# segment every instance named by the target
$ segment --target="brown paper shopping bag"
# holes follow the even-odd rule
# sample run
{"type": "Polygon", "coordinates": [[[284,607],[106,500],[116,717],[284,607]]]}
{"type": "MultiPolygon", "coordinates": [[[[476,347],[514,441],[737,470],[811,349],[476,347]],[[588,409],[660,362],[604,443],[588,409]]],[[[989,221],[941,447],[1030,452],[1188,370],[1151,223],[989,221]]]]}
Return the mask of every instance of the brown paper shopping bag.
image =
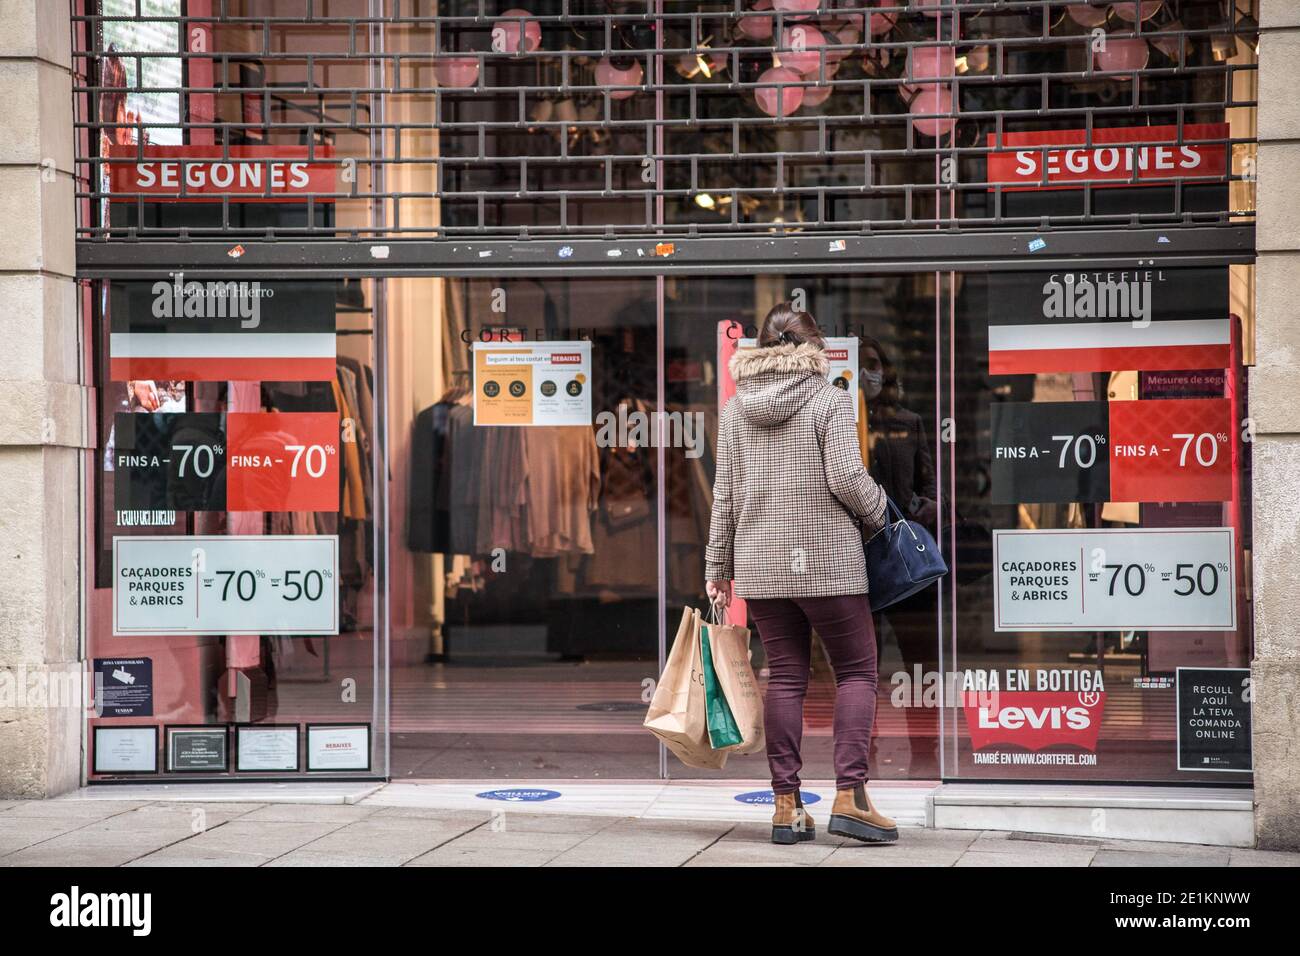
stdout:
{"type": "Polygon", "coordinates": [[[716,623],[707,624],[713,667],[743,741],[728,748],[730,752],[746,754],[765,750],[763,699],[750,660],[750,631],[744,627],[727,623],[724,615],[714,609],[709,615],[716,623]]]}
{"type": "Polygon", "coordinates": [[[643,725],[654,734],[687,766],[704,769],[720,769],[726,764],[727,750],[712,750],[708,737],[700,639],[701,618],[698,610],[686,608],[663,672],[657,686],[643,725]]]}

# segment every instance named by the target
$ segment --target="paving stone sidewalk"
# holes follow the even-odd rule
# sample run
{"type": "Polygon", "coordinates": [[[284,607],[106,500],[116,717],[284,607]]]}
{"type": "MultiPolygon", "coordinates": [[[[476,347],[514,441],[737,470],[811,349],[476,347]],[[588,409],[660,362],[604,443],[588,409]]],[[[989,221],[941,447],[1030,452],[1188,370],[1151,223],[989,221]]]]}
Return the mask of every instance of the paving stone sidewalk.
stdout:
{"type": "Polygon", "coordinates": [[[762,823],[701,822],[569,814],[386,807],[333,804],[194,803],[63,799],[51,801],[0,801],[0,866],[770,866],[1300,866],[1300,854],[1195,845],[1091,839],[989,831],[903,829],[897,845],[865,846],[820,834],[815,842],[789,847],[773,846],[762,823]]]}

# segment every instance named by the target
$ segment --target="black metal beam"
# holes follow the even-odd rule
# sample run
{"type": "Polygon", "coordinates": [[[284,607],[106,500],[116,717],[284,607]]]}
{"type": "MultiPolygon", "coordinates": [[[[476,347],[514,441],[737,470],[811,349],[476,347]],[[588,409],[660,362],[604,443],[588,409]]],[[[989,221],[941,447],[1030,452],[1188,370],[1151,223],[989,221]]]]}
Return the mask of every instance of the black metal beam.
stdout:
{"type": "Polygon", "coordinates": [[[586,276],[784,272],[809,274],[830,272],[883,273],[946,271],[1005,271],[1079,266],[1116,269],[1152,266],[1186,266],[1254,262],[1255,230],[1253,223],[1233,226],[1050,232],[1005,232],[755,237],[584,240],[294,241],[78,241],[76,270],[80,278],[149,279],[177,270],[218,278],[272,273],[283,278],[395,276],[586,276]]]}

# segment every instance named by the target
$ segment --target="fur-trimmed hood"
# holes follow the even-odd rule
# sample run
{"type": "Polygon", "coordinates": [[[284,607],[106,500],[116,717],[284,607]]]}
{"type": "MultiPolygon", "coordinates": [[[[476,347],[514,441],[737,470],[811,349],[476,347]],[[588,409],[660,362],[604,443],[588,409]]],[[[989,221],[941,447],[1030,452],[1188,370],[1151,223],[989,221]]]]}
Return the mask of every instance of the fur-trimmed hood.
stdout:
{"type": "Polygon", "coordinates": [[[737,382],[763,373],[774,372],[789,374],[815,374],[825,377],[829,371],[829,362],[823,349],[809,342],[798,344],[782,344],[760,348],[740,348],[730,359],[729,366],[732,377],[737,382]]]}
{"type": "Polygon", "coordinates": [[[790,343],[760,348],[739,349],[731,358],[729,367],[737,388],[737,398],[745,418],[753,424],[768,427],[782,424],[804,406],[819,389],[825,387],[830,364],[823,349],[811,343],[790,343]]]}

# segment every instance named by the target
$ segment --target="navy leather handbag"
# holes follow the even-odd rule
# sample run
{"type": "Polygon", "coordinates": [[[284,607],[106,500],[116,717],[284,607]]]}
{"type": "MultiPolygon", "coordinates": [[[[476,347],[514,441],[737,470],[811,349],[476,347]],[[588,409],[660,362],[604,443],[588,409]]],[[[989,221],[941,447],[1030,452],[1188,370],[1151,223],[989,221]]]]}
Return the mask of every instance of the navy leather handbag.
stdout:
{"type": "Polygon", "coordinates": [[[869,538],[864,535],[864,548],[869,586],[868,596],[872,611],[879,611],[914,594],[938,580],[948,572],[948,568],[932,536],[920,523],[906,519],[894,503],[887,499],[887,519],[884,527],[869,538]]]}

